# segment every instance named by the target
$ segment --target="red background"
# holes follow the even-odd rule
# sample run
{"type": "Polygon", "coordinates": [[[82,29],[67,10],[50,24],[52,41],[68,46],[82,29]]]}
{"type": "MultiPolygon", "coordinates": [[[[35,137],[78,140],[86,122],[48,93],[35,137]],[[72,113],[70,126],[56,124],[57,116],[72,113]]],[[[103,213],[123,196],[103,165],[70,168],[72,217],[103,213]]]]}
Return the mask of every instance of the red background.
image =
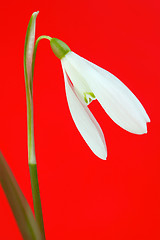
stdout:
{"type": "MultiPolygon", "coordinates": [[[[115,124],[106,114],[96,101],[91,104],[90,108],[101,126],[106,139],[108,150],[108,157],[106,162],[97,158],[87,146],[77,130],[71,118],[66,100],[63,77],[60,61],[54,55],[47,40],[41,41],[38,48],[35,68],[34,89],[34,110],[36,150],[40,188],[46,235],[46,239],[55,239],[118,240],[133,240],[160,239],[159,225],[160,221],[159,166],[160,151],[159,147],[160,125],[159,127],[160,64],[160,4],[158,0],[137,0],[133,1],[121,0],[110,1],[102,0],[97,1],[89,0],[73,1],[69,0],[53,1],[49,0],[41,1],[2,1],[0,9],[0,64],[1,73],[0,82],[0,148],[11,168],[23,192],[33,209],[27,157],[26,101],[23,66],[24,41],[27,27],[31,14],[35,11],[40,10],[37,20],[36,37],[44,34],[61,39],[68,44],[73,51],[87,59],[108,70],[117,76],[132,90],[142,103],[151,119],[147,134],[141,136],[128,133],[115,124]]],[[[22,239],[7,201],[2,189],[0,187],[0,239],[22,239]]]]}

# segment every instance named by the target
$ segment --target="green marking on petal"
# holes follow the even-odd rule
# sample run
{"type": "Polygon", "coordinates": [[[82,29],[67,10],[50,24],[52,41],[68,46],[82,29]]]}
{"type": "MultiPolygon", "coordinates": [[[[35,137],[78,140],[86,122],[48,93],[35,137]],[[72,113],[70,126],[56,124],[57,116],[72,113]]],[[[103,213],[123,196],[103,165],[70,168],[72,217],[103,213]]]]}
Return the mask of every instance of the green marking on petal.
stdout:
{"type": "Polygon", "coordinates": [[[96,98],[93,92],[87,92],[83,93],[84,95],[84,99],[87,104],[90,104],[92,101],[93,100],[96,98]]]}
{"type": "Polygon", "coordinates": [[[88,102],[88,101],[86,97],[86,94],[84,92],[84,99],[87,104],[88,102]]]}
{"type": "Polygon", "coordinates": [[[93,92],[88,92],[90,93],[86,93],[89,94],[94,100],[96,98],[93,92]]]}

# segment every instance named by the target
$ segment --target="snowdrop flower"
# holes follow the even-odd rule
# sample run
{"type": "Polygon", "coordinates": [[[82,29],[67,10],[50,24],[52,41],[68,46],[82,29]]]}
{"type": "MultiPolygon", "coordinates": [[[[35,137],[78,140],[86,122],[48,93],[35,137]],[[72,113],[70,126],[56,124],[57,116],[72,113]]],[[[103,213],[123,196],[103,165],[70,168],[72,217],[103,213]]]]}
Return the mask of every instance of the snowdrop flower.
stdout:
{"type": "Polygon", "coordinates": [[[100,158],[105,160],[107,156],[107,150],[104,135],[98,123],[89,109],[88,106],[93,100],[97,99],[106,112],[114,122],[124,129],[135,134],[142,134],[147,133],[147,127],[146,123],[151,121],[142,105],[132,92],[116,77],[109,72],[90,62],[71,51],[69,47],[65,43],[60,40],[53,38],[50,42],[53,52],[61,61],[64,76],[66,93],[69,107],[72,117],[80,133],[92,151],[100,158]]]}

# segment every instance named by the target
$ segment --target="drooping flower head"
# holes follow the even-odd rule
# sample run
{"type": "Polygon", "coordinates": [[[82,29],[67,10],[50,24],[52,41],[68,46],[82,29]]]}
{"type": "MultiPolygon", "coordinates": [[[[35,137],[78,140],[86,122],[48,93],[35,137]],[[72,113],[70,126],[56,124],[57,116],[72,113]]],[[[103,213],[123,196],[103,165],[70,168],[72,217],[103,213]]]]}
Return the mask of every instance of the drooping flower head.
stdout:
{"type": "Polygon", "coordinates": [[[93,100],[97,99],[106,112],[114,122],[124,129],[135,134],[142,134],[147,133],[147,127],[146,123],[151,121],[150,120],[145,110],[140,102],[136,97],[117,77],[105,70],[81,57],[75,53],[71,51],[69,47],[63,42],[58,39],[53,38],[50,42],[53,52],[61,61],[65,82],[66,93],[69,107],[72,117],[80,133],[88,145],[95,154],[102,159],[106,159],[107,155],[106,145],[103,133],[98,123],[87,106],[93,100]]]}

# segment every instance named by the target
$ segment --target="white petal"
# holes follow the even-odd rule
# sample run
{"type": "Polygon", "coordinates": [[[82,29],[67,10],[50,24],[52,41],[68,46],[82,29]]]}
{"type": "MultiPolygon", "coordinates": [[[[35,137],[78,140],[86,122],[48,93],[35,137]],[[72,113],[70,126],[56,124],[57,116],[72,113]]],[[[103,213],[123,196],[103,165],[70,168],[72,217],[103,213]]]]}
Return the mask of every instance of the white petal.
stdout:
{"type": "MultiPolygon", "coordinates": [[[[61,60],[65,69],[66,69],[66,71],[72,82],[74,86],[74,87],[81,97],[82,98],[84,98],[85,94],[87,99],[87,96],[88,98],[87,93],[91,92],[91,90],[88,85],[86,81],[82,76],[81,74],[81,70],[77,71],[76,67],[75,69],[74,67],[70,61],[68,61],[68,55],[70,56],[70,54],[65,54],[67,55],[61,59],[63,60],[61,60]]],[[[71,53],[72,55],[72,52],[71,53]]]]}
{"type": "Polygon", "coordinates": [[[73,119],[79,131],[86,142],[90,148],[94,153],[96,155],[100,158],[106,161],[107,153],[106,145],[103,133],[98,123],[86,105],[84,101],[79,98],[69,80],[62,63],[62,66],[64,75],[66,92],[69,108],[73,119]]]}
{"type": "MultiPolygon", "coordinates": [[[[147,128],[146,123],[150,121],[148,116],[145,110],[142,105],[132,92],[116,77],[112,74],[92,63],[72,52],[66,55],[68,66],[67,68],[72,67],[80,74],[82,78],[86,80],[90,88],[95,95],[97,99],[106,112],[111,118],[115,122],[124,129],[132,133],[138,134],[142,134],[147,132],[147,128]]],[[[71,78],[72,80],[72,75],[71,78]]]]}

